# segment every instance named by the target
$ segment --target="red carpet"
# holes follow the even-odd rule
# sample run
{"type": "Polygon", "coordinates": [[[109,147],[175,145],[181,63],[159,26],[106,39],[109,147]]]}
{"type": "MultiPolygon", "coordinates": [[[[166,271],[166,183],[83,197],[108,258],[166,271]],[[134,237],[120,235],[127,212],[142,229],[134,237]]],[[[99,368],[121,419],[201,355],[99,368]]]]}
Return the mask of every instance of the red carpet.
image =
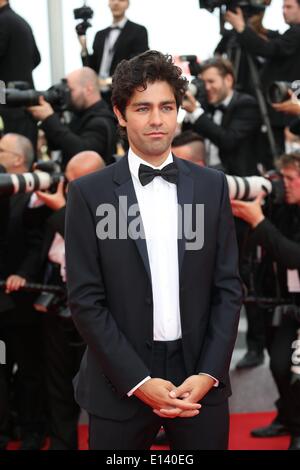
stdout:
{"type": "MultiPolygon", "coordinates": [[[[274,417],[276,413],[256,413],[248,414],[235,414],[231,415],[230,435],[229,450],[287,450],[289,443],[289,436],[274,438],[253,438],[249,435],[251,429],[269,424],[274,417]]],[[[81,450],[87,450],[88,429],[86,425],[81,425],[79,436],[81,450]]],[[[9,450],[16,450],[20,444],[14,442],[9,445],[9,450]]],[[[152,448],[161,450],[168,449],[167,447],[154,447],[152,448]]],[[[48,446],[48,442],[43,449],[46,450],[48,446]]]]}

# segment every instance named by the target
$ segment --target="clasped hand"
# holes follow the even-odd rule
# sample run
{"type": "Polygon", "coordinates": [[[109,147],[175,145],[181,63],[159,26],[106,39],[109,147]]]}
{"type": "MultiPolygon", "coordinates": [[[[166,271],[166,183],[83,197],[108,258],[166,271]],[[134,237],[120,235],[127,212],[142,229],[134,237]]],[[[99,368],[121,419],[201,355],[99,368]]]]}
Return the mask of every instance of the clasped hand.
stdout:
{"type": "Polygon", "coordinates": [[[194,375],[189,377],[177,388],[172,382],[157,378],[150,379],[146,382],[134,392],[135,396],[152,408],[154,413],[163,418],[185,418],[197,416],[202,405],[198,403],[206,394],[214,384],[214,380],[208,376],[202,375],[194,375]]]}

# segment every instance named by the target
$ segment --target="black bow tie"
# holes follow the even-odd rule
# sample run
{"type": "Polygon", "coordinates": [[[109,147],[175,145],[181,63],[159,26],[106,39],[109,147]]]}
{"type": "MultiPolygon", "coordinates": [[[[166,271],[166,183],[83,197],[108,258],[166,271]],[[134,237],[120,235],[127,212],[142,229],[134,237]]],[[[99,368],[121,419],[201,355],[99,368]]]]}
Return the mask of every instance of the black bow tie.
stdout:
{"type": "Polygon", "coordinates": [[[160,176],[170,183],[176,184],[178,179],[178,169],[175,163],[170,163],[160,170],[153,168],[143,164],[140,165],[139,170],[139,178],[142,185],[144,186],[151,182],[156,176],[160,176]]]}
{"type": "Polygon", "coordinates": [[[121,31],[122,28],[118,26],[112,26],[108,28],[108,32],[114,31],[117,30],[121,31]]]}
{"type": "Polygon", "coordinates": [[[226,106],[224,104],[221,104],[214,106],[214,108],[215,111],[218,110],[222,112],[224,112],[226,110],[226,106]]]}

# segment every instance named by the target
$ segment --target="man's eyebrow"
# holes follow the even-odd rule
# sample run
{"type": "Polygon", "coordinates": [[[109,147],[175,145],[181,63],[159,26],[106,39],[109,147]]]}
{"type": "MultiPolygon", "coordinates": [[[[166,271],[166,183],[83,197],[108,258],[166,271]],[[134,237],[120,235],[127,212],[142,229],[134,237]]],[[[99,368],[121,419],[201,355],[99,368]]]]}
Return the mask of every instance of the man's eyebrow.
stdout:
{"type": "MultiPolygon", "coordinates": [[[[154,104],[150,102],[144,102],[140,101],[142,102],[137,102],[131,103],[131,106],[135,107],[144,106],[150,106],[154,104]]],[[[159,105],[172,105],[176,104],[176,101],[174,100],[167,100],[159,103],[159,105]]]]}

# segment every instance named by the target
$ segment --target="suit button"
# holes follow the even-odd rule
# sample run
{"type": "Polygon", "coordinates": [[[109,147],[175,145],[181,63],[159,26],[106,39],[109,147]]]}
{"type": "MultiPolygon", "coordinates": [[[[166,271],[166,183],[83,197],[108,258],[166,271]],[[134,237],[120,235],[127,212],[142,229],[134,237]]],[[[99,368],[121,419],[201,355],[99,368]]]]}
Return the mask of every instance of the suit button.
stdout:
{"type": "Polygon", "coordinates": [[[152,305],[152,301],[151,297],[146,297],[146,299],[145,300],[147,305],[152,305]]]}

